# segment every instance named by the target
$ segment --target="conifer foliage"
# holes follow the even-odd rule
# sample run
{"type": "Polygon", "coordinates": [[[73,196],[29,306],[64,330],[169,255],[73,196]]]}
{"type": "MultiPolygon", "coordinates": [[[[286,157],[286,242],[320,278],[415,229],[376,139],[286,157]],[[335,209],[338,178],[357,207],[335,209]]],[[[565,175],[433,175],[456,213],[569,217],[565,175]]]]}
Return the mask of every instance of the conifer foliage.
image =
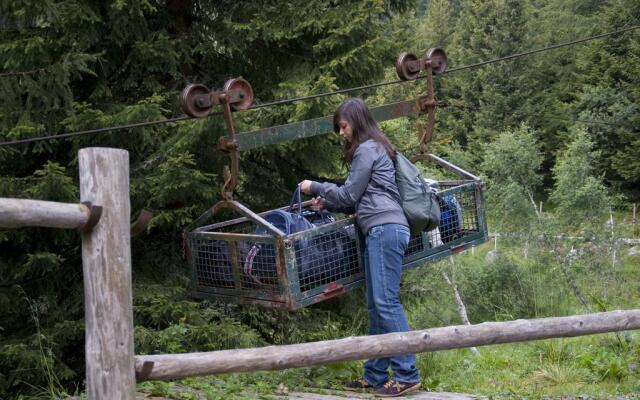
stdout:
{"type": "MultiPolygon", "coordinates": [[[[180,117],[179,93],[189,82],[220,88],[228,78],[242,77],[251,83],[257,104],[395,79],[393,64],[402,50],[422,54],[429,47],[444,47],[454,68],[561,42],[640,24],[640,4],[633,0],[347,0],[109,0],[2,0],[0,12],[0,141],[12,141],[59,133],[180,117]]],[[[488,179],[488,204],[506,228],[525,230],[536,212],[534,204],[542,198],[566,218],[566,227],[584,220],[598,221],[611,190],[639,200],[640,104],[639,29],[588,43],[439,76],[435,78],[436,94],[447,106],[440,108],[432,149],[488,179]]],[[[215,150],[218,139],[227,129],[220,116],[0,147],[0,196],[78,203],[77,151],[88,146],[118,147],[130,151],[132,212],[145,208],[155,213],[145,234],[132,240],[136,347],[141,352],[208,350],[287,341],[284,325],[299,340],[317,337],[289,323],[297,318],[254,309],[192,302],[187,293],[189,271],[182,253],[181,230],[220,198],[223,168],[229,158],[215,150]]],[[[76,232],[36,228],[0,231],[0,398],[21,394],[50,398],[82,390],[84,371],[84,327],[80,241],[76,232]]],[[[288,202],[294,185],[302,179],[341,180],[346,172],[337,135],[328,135],[242,152],[237,199],[259,212],[288,202]]],[[[238,133],[332,114],[344,94],[233,114],[238,133]]],[[[415,97],[424,87],[423,79],[415,83],[387,86],[374,93],[359,91],[373,105],[415,97]]],[[[402,151],[414,153],[416,124],[412,118],[389,122],[383,127],[402,151]]],[[[312,311],[305,311],[304,318],[319,324],[312,311]]]]}
{"type": "MultiPolygon", "coordinates": [[[[242,76],[252,84],[257,102],[324,92],[381,78],[384,66],[393,63],[392,40],[386,33],[390,21],[413,6],[409,0],[304,1],[120,0],[108,1],[80,0],[8,1],[0,3],[0,141],[10,141],[66,132],[166,119],[181,114],[177,100],[180,90],[192,81],[218,89],[229,78],[242,76]]],[[[216,316],[187,317],[195,312],[176,299],[172,302],[150,290],[142,282],[161,282],[178,287],[186,286],[187,271],[181,248],[181,229],[219,198],[222,167],[229,159],[215,151],[216,139],[225,132],[223,120],[214,117],[0,148],[0,196],[78,202],[76,151],[87,146],[119,147],[130,151],[132,212],[144,207],[155,213],[145,237],[133,239],[135,299],[140,316],[150,304],[167,304],[169,319],[161,329],[184,329],[186,343],[204,339],[202,348],[230,345],[227,338],[219,338],[205,328],[216,316]],[[142,303],[138,293],[150,293],[142,303]]],[[[7,393],[46,393],[51,396],[83,389],[83,329],[82,274],[78,233],[45,229],[0,230],[0,398],[7,393]]],[[[334,173],[339,151],[336,138],[322,138],[265,149],[243,156],[238,198],[260,211],[281,204],[298,180],[318,173],[334,173]]],[[[340,99],[334,98],[236,116],[239,131],[329,114],[340,99]]],[[[140,326],[136,343],[141,351],[172,351],[171,343],[147,347],[145,330],[140,326]]],[[[236,315],[222,318],[232,331],[239,323],[236,315]]],[[[260,343],[255,337],[244,344],[260,343]]]]}

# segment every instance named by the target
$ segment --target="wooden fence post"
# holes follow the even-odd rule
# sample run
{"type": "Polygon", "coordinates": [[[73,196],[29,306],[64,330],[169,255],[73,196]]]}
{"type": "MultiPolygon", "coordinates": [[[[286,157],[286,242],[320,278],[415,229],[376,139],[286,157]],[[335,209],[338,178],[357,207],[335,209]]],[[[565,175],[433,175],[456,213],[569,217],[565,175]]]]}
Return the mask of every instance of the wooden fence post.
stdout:
{"type": "Polygon", "coordinates": [[[86,386],[89,399],[114,399],[133,400],[135,396],[135,383],[131,272],[129,177],[129,154],[125,150],[106,148],[87,148],[79,150],[80,199],[103,207],[101,220],[92,231],[82,234],[82,249],[85,309],[86,369],[86,386]]]}

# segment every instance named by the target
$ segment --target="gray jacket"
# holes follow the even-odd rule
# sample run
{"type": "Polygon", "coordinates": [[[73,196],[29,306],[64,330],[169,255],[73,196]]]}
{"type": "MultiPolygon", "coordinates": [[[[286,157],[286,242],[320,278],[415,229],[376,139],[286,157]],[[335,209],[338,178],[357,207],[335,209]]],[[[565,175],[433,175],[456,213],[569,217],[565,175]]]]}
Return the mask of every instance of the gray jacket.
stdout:
{"type": "Polygon", "coordinates": [[[357,212],[356,220],[365,236],[371,227],[389,223],[399,224],[409,226],[399,202],[400,197],[395,180],[395,168],[392,161],[381,144],[371,139],[359,145],[354,154],[348,178],[343,186],[338,186],[332,183],[311,182],[311,193],[315,196],[322,196],[326,201],[325,207],[330,211],[338,211],[348,213],[357,212]]]}

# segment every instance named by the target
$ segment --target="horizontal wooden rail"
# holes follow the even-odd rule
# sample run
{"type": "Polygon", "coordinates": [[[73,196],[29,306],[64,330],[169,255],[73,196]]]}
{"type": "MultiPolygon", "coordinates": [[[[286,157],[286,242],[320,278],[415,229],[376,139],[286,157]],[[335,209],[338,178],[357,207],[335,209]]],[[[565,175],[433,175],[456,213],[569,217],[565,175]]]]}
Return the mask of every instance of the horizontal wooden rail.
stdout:
{"type": "Polygon", "coordinates": [[[93,206],[82,204],[64,203],[24,199],[0,198],[0,228],[41,227],[46,227],[68,229],[83,229],[88,228],[94,225],[100,217],[101,208],[97,206],[93,206]]]}
{"type": "Polygon", "coordinates": [[[640,310],[615,311],[573,316],[501,322],[489,322],[473,325],[452,326],[425,330],[370,336],[351,337],[342,339],[290,345],[196,353],[134,356],[137,381],[168,379],[233,372],[272,370],[311,366],[337,362],[458,348],[562,337],[569,337],[625,330],[640,329],[640,310]]]}

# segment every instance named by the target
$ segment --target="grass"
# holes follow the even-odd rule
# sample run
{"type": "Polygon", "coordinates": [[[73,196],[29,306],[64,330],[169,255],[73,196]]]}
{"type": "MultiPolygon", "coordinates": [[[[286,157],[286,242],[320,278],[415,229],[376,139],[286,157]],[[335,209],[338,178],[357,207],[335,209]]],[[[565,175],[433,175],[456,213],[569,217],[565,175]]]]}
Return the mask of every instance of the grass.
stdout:
{"type": "Polygon", "coordinates": [[[638,393],[640,389],[638,382],[640,375],[633,364],[637,357],[637,350],[640,337],[636,336],[632,339],[636,352],[609,352],[602,354],[603,341],[614,334],[607,334],[580,338],[560,339],[482,347],[480,356],[474,356],[466,350],[454,350],[419,356],[419,365],[423,375],[423,380],[430,389],[437,391],[452,391],[488,395],[505,395],[517,397],[540,398],[546,396],[575,396],[587,394],[597,396],[638,393]],[[612,367],[617,368],[615,374],[607,373],[612,367]]]}
{"type": "MultiPolygon", "coordinates": [[[[522,398],[533,399],[590,396],[597,398],[606,398],[618,395],[632,398],[640,392],[640,372],[638,367],[640,352],[640,334],[632,332],[624,346],[620,347],[614,333],[574,338],[557,339],[480,347],[480,356],[475,356],[465,349],[419,354],[418,364],[424,386],[433,391],[469,393],[497,398],[522,398]]],[[[174,399],[259,399],[275,393],[285,393],[302,388],[340,388],[340,382],[360,377],[362,362],[350,362],[312,368],[304,368],[281,371],[234,374],[187,379],[177,382],[149,382],[139,385],[139,390],[148,394],[174,399]]]]}
{"type": "MultiPolygon", "coordinates": [[[[562,256],[558,258],[548,247],[534,240],[527,244],[527,255],[523,252],[524,244],[505,238],[498,243],[497,257],[489,257],[493,242],[456,256],[453,264],[446,260],[408,271],[403,276],[402,293],[410,324],[415,329],[461,324],[451,288],[442,277],[443,269],[454,280],[466,305],[469,318],[473,324],[487,321],[583,314],[589,311],[577,300],[570,281],[585,295],[590,312],[637,308],[640,301],[640,255],[628,256],[628,246],[617,247],[618,261],[613,266],[605,243],[556,243],[562,256]],[[571,245],[580,250],[577,257],[566,262],[571,245]]],[[[481,355],[475,356],[465,349],[419,354],[417,363],[423,383],[431,391],[449,391],[482,395],[492,398],[523,398],[532,399],[578,397],[607,398],[619,395],[635,399],[640,391],[640,332],[626,332],[479,347],[481,355]]],[[[283,394],[301,388],[340,388],[341,383],[361,376],[363,362],[359,361],[280,371],[234,374],[194,378],[171,382],[147,382],[137,386],[142,393],[173,399],[259,399],[275,393],[283,394]]],[[[233,308],[251,328],[278,343],[297,343],[366,334],[366,314],[362,291],[357,291],[311,307],[302,312],[283,315],[258,309],[233,308]]]]}

